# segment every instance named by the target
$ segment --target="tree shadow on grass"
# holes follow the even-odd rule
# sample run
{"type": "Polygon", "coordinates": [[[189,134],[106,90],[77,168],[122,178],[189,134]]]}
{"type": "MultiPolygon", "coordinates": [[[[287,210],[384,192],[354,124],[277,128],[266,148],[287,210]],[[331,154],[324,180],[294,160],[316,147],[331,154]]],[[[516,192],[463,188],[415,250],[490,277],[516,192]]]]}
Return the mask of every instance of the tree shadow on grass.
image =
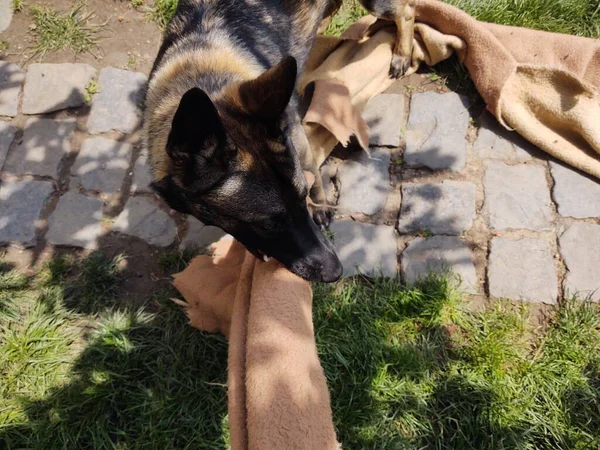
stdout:
{"type": "MultiPolygon", "coordinates": [[[[321,360],[328,379],[336,428],[344,449],[438,449],[442,450],[471,449],[559,449],[592,448],[600,440],[599,413],[593,411],[600,403],[600,394],[597,369],[583,367],[580,388],[577,392],[564,389],[565,380],[559,374],[548,375],[545,365],[553,357],[546,355],[543,362],[527,358],[510,349],[510,341],[494,341],[495,331],[477,331],[472,336],[454,324],[451,291],[447,281],[431,277],[410,289],[378,281],[358,289],[351,285],[337,294],[329,287],[315,290],[315,327],[321,360]]],[[[473,323],[478,327],[505,327],[511,334],[518,330],[509,322],[493,322],[488,317],[487,322],[479,319],[473,323]]]]}
{"type": "MultiPolygon", "coordinates": [[[[56,386],[39,399],[25,391],[16,398],[24,414],[24,420],[5,423],[0,428],[0,447],[10,449],[32,448],[39,449],[185,449],[226,449],[227,377],[227,342],[221,335],[209,335],[190,328],[184,314],[169,301],[170,291],[157,292],[151,312],[138,309],[128,302],[117,303],[112,296],[119,289],[109,287],[107,296],[101,298],[92,310],[87,304],[77,305],[77,296],[87,295],[81,283],[90,279],[70,273],[63,262],[54,261],[42,292],[35,302],[49,320],[69,319],[77,337],[71,347],[77,354],[67,372],[65,384],[56,386]]],[[[105,260],[104,275],[98,254],[92,254],[77,268],[87,270],[95,266],[97,287],[106,286],[111,267],[105,260]]],[[[61,361],[49,362],[58,366],[70,364],[70,356],[60,354],[61,361]]]]}
{"type": "MultiPolygon", "coordinates": [[[[344,450],[415,449],[582,449],[599,440],[599,415],[593,411],[600,402],[598,367],[582,368],[585,376],[579,385],[558,391],[552,407],[567,408],[558,427],[550,422],[544,410],[545,388],[540,381],[528,384],[544,394],[534,398],[543,405],[532,409],[532,415],[507,419],[505,412],[510,410],[510,401],[528,401],[535,397],[520,398],[518,389],[504,396],[495,375],[477,368],[477,351],[465,352],[458,346],[463,330],[454,324],[455,305],[458,300],[447,279],[432,276],[409,289],[392,280],[349,279],[337,286],[315,285],[313,316],[319,355],[328,380],[335,426],[344,450]]],[[[66,316],[81,320],[87,335],[74,344],[83,348],[69,369],[68,380],[40,397],[22,395],[19,399],[25,419],[0,426],[0,442],[8,449],[34,448],[45,449],[228,449],[228,437],[225,421],[227,410],[227,343],[223,337],[192,330],[180,309],[169,302],[172,290],[155,295],[153,307],[141,312],[131,303],[116,303],[109,296],[91,310],[76,305],[77,289],[70,289],[68,273],[57,263],[49,284],[60,291],[55,309],[51,298],[38,300],[51,315],[64,308],[66,316]]],[[[265,399],[266,408],[278,399],[275,393],[272,399],[265,399]]]]}

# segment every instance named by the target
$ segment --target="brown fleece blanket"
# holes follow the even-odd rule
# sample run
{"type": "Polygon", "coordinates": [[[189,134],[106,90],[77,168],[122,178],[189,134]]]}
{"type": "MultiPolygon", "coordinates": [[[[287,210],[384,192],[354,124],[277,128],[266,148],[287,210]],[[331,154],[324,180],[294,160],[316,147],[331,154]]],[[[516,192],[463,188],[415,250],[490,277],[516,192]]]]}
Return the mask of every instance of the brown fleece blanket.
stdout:
{"type": "MultiPolygon", "coordinates": [[[[176,301],[185,307],[192,326],[210,332],[221,332],[229,337],[228,403],[232,450],[338,449],[325,377],[317,355],[311,314],[312,292],[309,284],[289,272],[274,260],[268,263],[259,262],[234,240],[222,240],[213,247],[214,256],[198,256],[182,273],[175,275],[174,284],[187,301],[176,301]]],[[[500,122],[512,128],[552,155],[600,178],[600,105],[597,100],[600,77],[600,42],[592,40],[482,23],[452,7],[435,0],[417,0],[417,19],[412,72],[423,62],[433,65],[457,53],[468,69],[480,93],[500,122]]],[[[302,95],[312,90],[312,100],[305,116],[305,129],[314,151],[315,162],[320,165],[339,141],[345,146],[353,135],[365,150],[368,146],[368,129],[360,114],[370,99],[386,89],[393,82],[387,76],[395,33],[395,25],[366,17],[351,27],[342,38],[320,37],[315,44],[298,87],[302,95]]]]}

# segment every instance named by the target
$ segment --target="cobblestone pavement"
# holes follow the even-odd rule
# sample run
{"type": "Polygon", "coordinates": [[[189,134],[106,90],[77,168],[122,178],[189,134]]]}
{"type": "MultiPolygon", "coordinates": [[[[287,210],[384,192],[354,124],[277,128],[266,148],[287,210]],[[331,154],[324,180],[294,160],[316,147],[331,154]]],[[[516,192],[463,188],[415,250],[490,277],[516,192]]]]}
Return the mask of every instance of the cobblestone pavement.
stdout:
{"type": "MultiPolygon", "coordinates": [[[[556,162],[512,133],[501,128],[487,112],[474,118],[467,99],[455,93],[424,92],[394,89],[373,99],[364,114],[371,127],[371,152],[338,151],[323,169],[339,214],[330,230],[348,276],[359,273],[397,277],[409,283],[431,271],[453,270],[468,293],[552,304],[565,295],[577,293],[600,301],[600,183],[556,162]]],[[[140,139],[141,101],[146,75],[108,67],[98,71],[85,64],[31,64],[26,72],[13,64],[0,61],[0,243],[25,247],[45,245],[96,248],[108,233],[137,237],[154,246],[172,249],[209,245],[224,234],[193,219],[174,215],[149,191],[146,155],[141,152],[140,139]],[[101,88],[88,105],[86,87],[94,79],[101,88]]]]}

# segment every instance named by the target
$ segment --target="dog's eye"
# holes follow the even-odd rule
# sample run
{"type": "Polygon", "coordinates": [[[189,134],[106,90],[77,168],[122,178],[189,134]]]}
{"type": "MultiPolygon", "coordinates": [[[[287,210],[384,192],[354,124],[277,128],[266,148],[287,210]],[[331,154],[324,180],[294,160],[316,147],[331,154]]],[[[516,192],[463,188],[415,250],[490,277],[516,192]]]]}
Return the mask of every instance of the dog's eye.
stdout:
{"type": "Polygon", "coordinates": [[[262,227],[266,230],[268,231],[272,231],[276,229],[278,225],[276,221],[271,219],[268,219],[262,223],[262,227]]]}
{"type": "Polygon", "coordinates": [[[279,139],[281,133],[277,126],[268,126],[266,130],[267,137],[270,139],[275,140],[279,139]]]}

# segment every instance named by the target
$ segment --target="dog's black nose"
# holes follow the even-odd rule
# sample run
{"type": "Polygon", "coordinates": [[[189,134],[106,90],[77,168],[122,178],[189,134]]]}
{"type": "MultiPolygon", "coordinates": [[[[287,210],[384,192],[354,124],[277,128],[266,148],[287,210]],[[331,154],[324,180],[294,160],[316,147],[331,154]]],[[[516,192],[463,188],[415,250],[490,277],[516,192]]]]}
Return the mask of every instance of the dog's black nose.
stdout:
{"type": "Polygon", "coordinates": [[[343,273],[343,266],[339,259],[335,253],[331,253],[331,256],[327,257],[323,262],[321,273],[321,281],[327,283],[332,283],[338,281],[341,277],[343,273]]]}

